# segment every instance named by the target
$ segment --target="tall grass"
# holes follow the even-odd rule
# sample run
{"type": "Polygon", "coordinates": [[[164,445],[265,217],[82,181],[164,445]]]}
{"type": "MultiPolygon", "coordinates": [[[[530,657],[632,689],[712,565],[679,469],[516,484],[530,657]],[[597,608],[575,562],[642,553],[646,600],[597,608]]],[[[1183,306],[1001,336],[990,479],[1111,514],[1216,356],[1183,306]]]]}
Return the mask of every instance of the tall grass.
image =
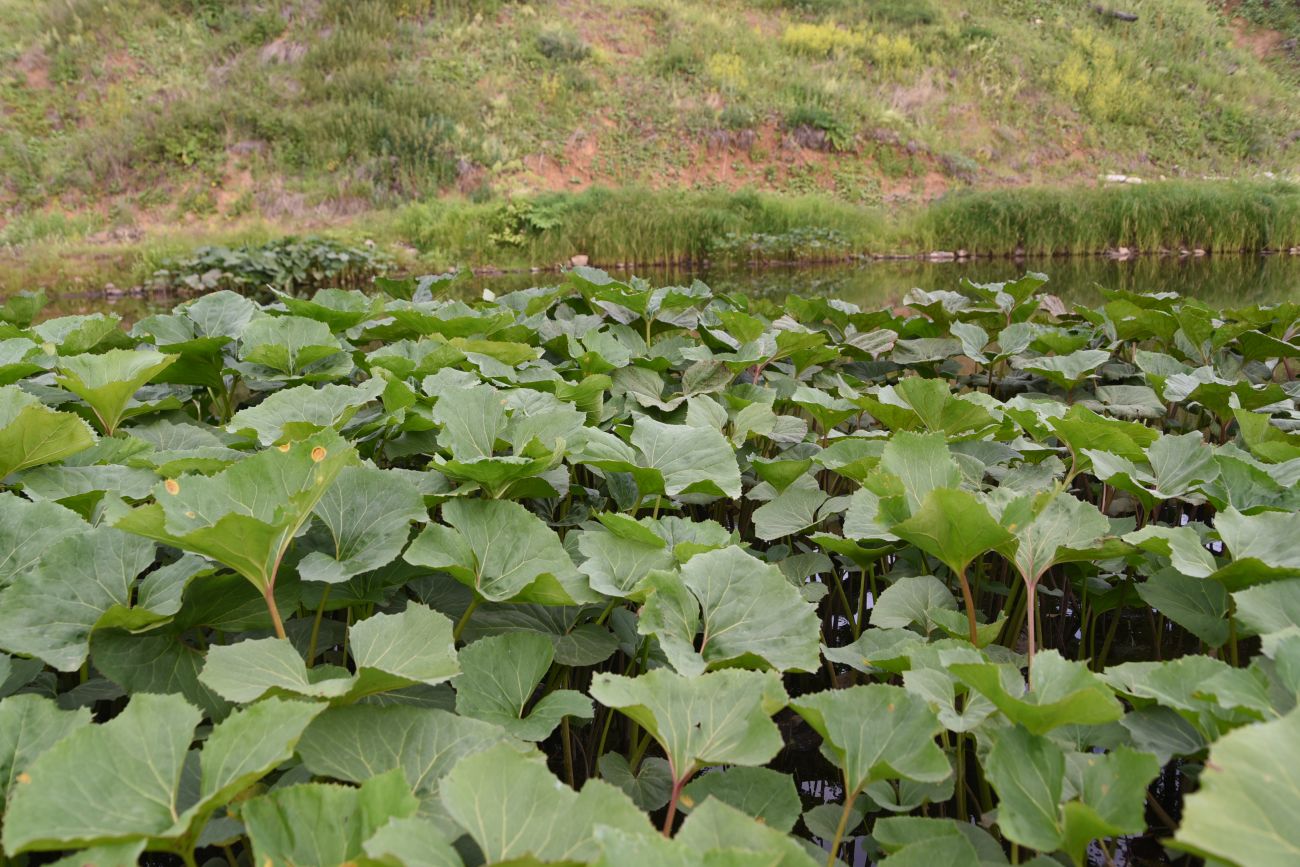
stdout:
{"type": "Polygon", "coordinates": [[[967,249],[974,253],[1003,254],[1018,248],[1031,255],[1094,253],[1121,246],[1144,250],[1198,248],[1213,252],[1277,249],[1300,244],[1300,185],[1281,182],[1162,182],[1118,187],[1047,189],[1024,188],[949,195],[917,212],[901,226],[901,239],[910,247],[924,249],[967,249]]]}
{"type": "Polygon", "coordinates": [[[869,249],[888,233],[887,221],[880,212],[815,196],[782,197],[749,191],[731,192],[652,191],[638,188],[615,190],[595,188],[575,194],[552,194],[507,203],[472,203],[461,200],[439,200],[404,208],[390,229],[420,249],[432,261],[444,264],[549,265],[563,262],[578,254],[600,263],[677,263],[707,259],[715,246],[730,236],[777,235],[812,228],[830,230],[842,237],[845,251],[869,249]]]}

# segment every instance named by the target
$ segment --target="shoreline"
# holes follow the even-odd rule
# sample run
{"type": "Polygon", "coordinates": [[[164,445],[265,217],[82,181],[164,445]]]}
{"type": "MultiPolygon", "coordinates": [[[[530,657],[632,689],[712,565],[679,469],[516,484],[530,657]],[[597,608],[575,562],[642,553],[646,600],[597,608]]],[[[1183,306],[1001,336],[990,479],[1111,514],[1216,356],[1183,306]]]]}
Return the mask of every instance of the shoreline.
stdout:
{"type": "MultiPolygon", "coordinates": [[[[626,263],[581,263],[613,273],[635,277],[638,269],[657,271],[679,271],[686,274],[702,274],[716,269],[730,273],[754,273],[809,270],[874,264],[911,262],[930,265],[957,264],[979,261],[1004,261],[1020,263],[1091,260],[1129,262],[1144,259],[1171,259],[1182,260],[1260,257],[1300,257],[1299,247],[1286,250],[1245,250],[1214,253],[1164,250],[1150,251],[1133,251],[1122,257],[1102,253],[1004,254],[968,255],[936,258],[931,254],[853,254],[845,257],[786,261],[769,261],[748,265],[702,261],[626,263]]],[[[78,301],[114,301],[123,299],[180,300],[199,297],[212,290],[173,286],[161,287],[142,284],[121,288],[110,283],[98,289],[61,292],[51,295],[51,300],[78,301]]],[[[507,268],[483,267],[447,273],[463,274],[476,278],[502,278],[527,274],[561,274],[576,264],[569,263],[561,265],[507,268]]],[[[384,275],[401,279],[421,275],[398,269],[384,275]]]]}
{"type": "Polygon", "coordinates": [[[256,220],[240,225],[170,227],[145,236],[137,229],[100,233],[106,237],[52,238],[0,249],[0,294],[39,289],[58,294],[142,291],[156,271],[205,247],[251,248],[282,237],[323,238],[386,257],[394,274],[462,272],[480,276],[556,272],[580,263],[620,271],[645,268],[696,270],[715,268],[752,269],[890,261],[1053,260],[1099,257],[1119,261],[1149,257],[1196,258],[1215,255],[1300,255],[1300,184],[1280,180],[1243,181],[1174,181],[1078,187],[1035,187],[963,192],[900,211],[844,203],[823,194],[787,197],[755,192],[606,189],[476,202],[447,197],[366,214],[345,223],[285,225],[256,220]]]}

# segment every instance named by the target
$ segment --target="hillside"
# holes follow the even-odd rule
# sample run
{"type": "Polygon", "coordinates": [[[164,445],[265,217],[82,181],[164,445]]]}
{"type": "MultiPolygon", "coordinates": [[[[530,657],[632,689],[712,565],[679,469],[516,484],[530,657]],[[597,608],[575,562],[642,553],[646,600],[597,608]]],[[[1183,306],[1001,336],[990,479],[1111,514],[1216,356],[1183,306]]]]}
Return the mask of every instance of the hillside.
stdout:
{"type": "Polygon", "coordinates": [[[273,232],[337,226],[410,202],[454,194],[479,203],[529,192],[578,191],[594,186],[818,194],[859,206],[925,202],[952,190],[1067,184],[1118,173],[1145,179],[1294,173],[1300,165],[1299,3],[1259,0],[1221,5],[1193,0],[1128,0],[1115,8],[1138,15],[1134,23],[1099,13],[1091,3],[1042,0],[759,0],[551,0],[534,4],[473,0],[127,0],[0,1],[0,246],[82,237],[116,244],[174,232],[221,233],[259,220],[273,232]]]}

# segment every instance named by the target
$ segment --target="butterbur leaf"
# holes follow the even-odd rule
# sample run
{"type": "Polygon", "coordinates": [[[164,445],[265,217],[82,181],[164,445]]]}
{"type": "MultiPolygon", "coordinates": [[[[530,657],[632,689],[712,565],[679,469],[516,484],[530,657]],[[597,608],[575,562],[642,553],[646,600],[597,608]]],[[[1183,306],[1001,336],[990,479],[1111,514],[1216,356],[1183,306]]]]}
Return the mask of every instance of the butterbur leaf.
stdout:
{"type": "Polygon", "coordinates": [[[844,500],[831,498],[822,490],[814,477],[802,476],[777,496],[755,510],[753,516],[756,536],[767,541],[773,541],[786,536],[792,536],[818,524],[835,511],[836,507],[843,508],[844,500]]]}
{"type": "MultiPolygon", "coordinates": [[[[137,576],[153,563],[155,546],[149,542],[108,527],[99,527],[58,540],[46,549],[37,566],[0,593],[0,646],[14,653],[35,656],[61,671],[75,671],[87,659],[90,634],[114,608],[130,609],[132,587],[137,576]]],[[[143,620],[158,620],[163,618],[146,616],[143,620]]]]}
{"type": "Polygon", "coordinates": [[[64,857],[52,863],[54,867],[137,867],[139,860],[145,849],[145,841],[135,841],[131,842],[107,844],[90,848],[64,857]]]}
{"type": "Polygon", "coordinates": [[[789,834],[799,818],[802,806],[793,778],[789,775],[768,768],[752,767],[736,767],[726,770],[702,774],[684,788],[680,804],[684,811],[689,812],[709,798],[715,798],[753,817],[768,827],[789,834]]]}
{"type": "Polygon", "coordinates": [[[547,525],[518,503],[493,500],[451,500],[442,507],[442,517],[452,528],[431,523],[404,553],[404,558],[414,565],[444,570],[488,601],[528,601],[546,604],[570,604],[598,599],[590,590],[558,538],[547,525]]]}
{"type": "Polygon", "coordinates": [[[641,416],[633,425],[631,443],[641,451],[642,465],[658,471],[664,479],[664,493],[674,496],[685,493],[701,493],[715,496],[738,497],[741,492],[739,470],[733,450],[719,432],[682,425],[669,425],[641,416]]]}
{"type": "Polygon", "coordinates": [[[949,488],[936,488],[928,492],[910,519],[890,526],[891,531],[900,538],[935,556],[956,573],[963,573],[972,560],[981,554],[1011,540],[1011,534],[993,519],[985,505],[974,495],[964,490],[949,488]]]}
{"type": "Polygon", "coordinates": [[[506,426],[505,401],[496,389],[486,384],[481,384],[465,389],[453,389],[440,392],[431,417],[443,427],[439,437],[439,444],[449,450],[455,460],[464,462],[493,456],[497,439],[504,434],[506,426]]]}
{"type": "Polygon", "coordinates": [[[239,355],[242,360],[263,366],[279,373],[292,376],[300,375],[312,365],[341,352],[342,348],[328,326],[321,322],[297,316],[264,316],[253,319],[242,331],[239,355]]]}
{"type": "Polygon", "coordinates": [[[383,863],[395,862],[407,867],[463,867],[463,861],[451,844],[432,822],[416,817],[397,817],[391,819],[361,845],[366,855],[383,863]]]}
{"type": "Polygon", "coordinates": [[[620,790],[602,780],[589,780],[579,793],[564,786],[551,773],[540,756],[526,756],[507,746],[497,746],[462,759],[441,782],[441,800],[447,811],[474,840],[488,864],[525,859],[529,854],[540,861],[585,861],[599,854],[594,837],[596,826],[620,829],[633,834],[655,834],[646,815],[620,790]]]}
{"type": "Polygon", "coordinates": [[[121,529],[209,557],[237,571],[264,593],[272,588],[285,552],[341,470],[358,460],[354,449],[333,431],[325,431],[296,444],[268,449],[242,461],[211,477],[187,475],[159,484],[155,491],[155,503],[129,511],[115,522],[121,529]]]}
{"type": "Polygon", "coordinates": [[[1100,724],[1118,720],[1124,711],[1109,687],[1081,663],[1065,660],[1055,649],[1038,653],[1032,672],[1032,689],[1026,692],[1019,670],[1011,666],[988,663],[960,663],[949,666],[949,671],[960,680],[985,696],[1014,723],[1018,723],[1034,734],[1041,734],[1065,724],[1100,724]]]}
{"type": "Polygon", "coordinates": [[[462,672],[455,682],[457,693],[456,708],[460,715],[483,720],[500,726],[513,736],[522,740],[539,741],[547,738],[566,715],[589,719],[593,712],[590,699],[573,690],[555,690],[546,695],[530,708],[526,707],[534,691],[550,668],[554,655],[554,645],[546,635],[521,631],[480,639],[462,650],[460,656],[462,672]]]}
{"type": "Polygon", "coordinates": [[[313,774],[344,782],[361,783],[376,774],[400,768],[412,791],[423,800],[436,796],[438,782],[463,757],[510,740],[504,730],[492,724],[435,709],[358,704],[328,708],[309,726],[298,745],[298,751],[307,767],[313,774]]]}
{"type": "Polygon", "coordinates": [[[113,349],[101,354],[84,354],[61,358],[58,367],[60,384],[80,397],[90,406],[104,433],[111,434],[118,426],[127,410],[128,403],[138,390],[173,363],[179,357],[148,350],[113,349]]]}
{"type": "Polygon", "coordinates": [[[633,773],[627,759],[619,753],[609,752],[601,756],[598,763],[601,778],[622,790],[639,808],[649,811],[660,809],[669,802],[673,781],[666,760],[656,757],[644,757],[637,772],[633,773]]]}
{"type": "Polygon", "coordinates": [[[589,579],[592,589],[605,595],[641,599],[645,592],[639,585],[652,571],[669,569],[676,564],[676,559],[663,538],[652,527],[637,522],[625,516],[609,517],[599,516],[608,526],[600,528],[584,530],[578,537],[578,550],[586,558],[578,567],[589,579]],[[621,519],[635,527],[636,531],[610,527],[610,522],[621,519]]]}
{"type": "Polygon", "coordinates": [[[336,867],[354,862],[363,854],[365,843],[394,818],[408,818],[415,813],[419,803],[411,794],[400,772],[394,771],[370,778],[358,788],[316,783],[285,787],[251,799],[242,805],[240,815],[246,827],[256,863],[276,865],[318,865],[336,867]]]}
{"type": "Polygon", "coordinates": [[[14,790],[6,812],[3,839],[6,852],[45,851],[156,839],[169,834],[180,812],[177,796],[186,755],[201,714],[178,695],[141,695],[133,698],[124,711],[106,724],[80,727],[36,758],[26,770],[28,781],[14,790]]]}
{"type": "Polygon", "coordinates": [[[322,550],[311,551],[298,564],[299,575],[305,580],[338,583],[359,574],[379,569],[397,558],[408,540],[411,522],[427,522],[428,514],[421,493],[400,474],[371,467],[345,467],[315,506],[315,511],[328,533],[329,544],[322,550]]]}
{"type": "Polygon", "coordinates": [[[660,668],[634,678],[602,673],[594,677],[589,694],[603,705],[621,710],[650,733],[665,751],[675,780],[685,780],[701,767],[714,764],[761,765],[770,760],[782,747],[781,735],[770,717],[789,700],[776,673],[728,669],[688,678],[660,668]]]}
{"type": "Polygon", "coordinates": [[[819,632],[814,606],[808,605],[777,567],[763,563],[735,546],[696,555],[681,568],[680,582],[698,602],[700,613],[693,613],[695,603],[683,594],[671,573],[656,575],[638,631],[658,636],[675,667],[683,674],[698,675],[707,667],[752,662],[769,665],[778,670],[814,671],[818,665],[819,632]],[[696,625],[703,630],[698,653],[694,649],[696,625]]]}
{"type": "Polygon", "coordinates": [[[880,463],[880,469],[896,476],[901,480],[910,512],[916,512],[930,491],[941,488],[956,488],[962,479],[960,469],[948,448],[943,434],[916,434],[903,431],[891,438],[884,448],[880,463]]]}
{"type": "Polygon", "coordinates": [[[1076,754],[1066,774],[1074,770],[1077,798],[1065,804],[1063,812],[1063,848],[1078,866],[1087,865],[1086,849],[1094,839],[1141,833],[1145,828],[1145,803],[1147,788],[1161,770],[1154,755],[1122,747],[1106,754],[1076,754]]]}
{"type": "Polygon", "coordinates": [[[1059,806],[1064,788],[1065,758],[1063,751],[1052,741],[1016,725],[1000,731],[989,754],[986,766],[986,775],[999,797],[998,826],[1004,836],[1020,844],[1045,852],[1055,851],[1063,843],[1063,826],[1059,806]]]}
{"type": "Polygon", "coordinates": [[[95,436],[86,423],[74,414],[52,410],[16,386],[2,386],[0,390],[0,480],[20,470],[61,460],[91,447],[95,442],[95,436]]]}
{"type": "Polygon", "coordinates": [[[51,699],[33,694],[22,694],[7,697],[0,701],[0,809],[18,784],[19,775],[25,773],[29,765],[45,751],[78,729],[90,724],[89,709],[63,710],[51,699]]]}
{"type": "Polygon", "coordinates": [[[806,695],[791,702],[791,706],[823,737],[823,753],[843,771],[846,791],[857,794],[871,781],[905,778],[925,782],[937,782],[949,776],[951,768],[934,740],[941,727],[934,713],[923,700],[898,687],[873,684],[806,695]]]}
{"type": "Polygon", "coordinates": [[[309,669],[291,644],[275,638],[253,639],[211,648],[199,679],[203,684],[231,702],[253,702],[269,692],[328,699],[338,703],[348,703],[370,695],[420,684],[432,686],[448,681],[460,671],[452,643],[452,624],[446,617],[422,605],[411,603],[401,614],[378,614],[357,623],[350,632],[355,675],[331,665],[309,669]]]}
{"type": "Polygon", "coordinates": [[[912,625],[919,626],[927,635],[937,625],[933,615],[939,610],[956,611],[957,604],[948,588],[934,576],[927,575],[901,577],[882,592],[871,611],[870,619],[873,626],[885,629],[894,628],[905,628],[912,625]]]}
{"type": "Polygon", "coordinates": [[[1012,363],[1016,368],[1039,374],[1061,388],[1072,389],[1085,379],[1110,358],[1110,354],[1102,350],[1080,350],[1067,355],[1033,358],[1015,358],[1012,363]]]}
{"type": "Polygon", "coordinates": [[[384,388],[385,381],[376,377],[356,386],[329,384],[317,388],[311,385],[301,385],[272,393],[256,405],[242,409],[233,416],[227,428],[233,432],[252,432],[263,446],[300,439],[327,428],[339,430],[351,420],[361,406],[377,398],[384,388]]]}
{"type": "Polygon", "coordinates": [[[1137,590],[1143,601],[1195,635],[1211,647],[1220,647],[1228,640],[1230,633],[1228,620],[1228,593],[1221,584],[1215,581],[1187,576],[1174,569],[1162,569],[1137,586],[1137,590]]]}
{"type": "Polygon", "coordinates": [[[967,863],[961,859],[969,856],[969,863],[998,864],[1006,863],[1001,846],[988,832],[974,825],[954,820],[916,817],[886,817],[876,821],[872,828],[872,836],[882,849],[893,856],[906,854],[896,860],[888,859],[882,863],[906,864],[967,863]],[[962,853],[961,858],[933,862],[921,860],[922,850],[934,854],[945,852],[962,853]],[[960,839],[966,846],[925,846],[938,842],[950,842],[960,839]]]}
{"type": "MultiPolygon", "coordinates": [[[[1109,522],[1099,510],[1067,493],[1061,492],[1048,497],[1045,503],[1035,502],[1030,520],[1006,526],[1014,537],[1002,544],[1001,551],[1011,552],[1011,559],[1026,582],[1036,584],[1045,572],[1068,555],[1068,551],[1084,551],[1096,545],[1110,530],[1109,522]]],[[[1004,520],[1020,511],[1009,507],[1004,514],[1004,520]]]]}
{"type": "Polygon", "coordinates": [[[1283,867],[1294,863],[1300,848],[1300,827],[1295,820],[1300,803],[1300,710],[1293,710],[1284,717],[1269,722],[1245,726],[1224,736],[1212,745],[1198,791],[1188,796],[1174,845],[1221,862],[1246,867],[1283,867]]]}
{"type": "Polygon", "coordinates": [[[676,836],[676,841],[690,850],[701,852],[734,853],[732,859],[708,859],[705,863],[735,867],[758,863],[768,863],[782,867],[814,867],[818,863],[794,840],[759,822],[737,809],[716,798],[708,798],[686,818],[676,836]]]}
{"type": "Polygon", "coordinates": [[[0,561],[0,589],[32,570],[55,541],[89,530],[91,526],[69,509],[52,502],[31,502],[9,492],[2,492],[0,496],[0,549],[7,553],[0,561]]]}

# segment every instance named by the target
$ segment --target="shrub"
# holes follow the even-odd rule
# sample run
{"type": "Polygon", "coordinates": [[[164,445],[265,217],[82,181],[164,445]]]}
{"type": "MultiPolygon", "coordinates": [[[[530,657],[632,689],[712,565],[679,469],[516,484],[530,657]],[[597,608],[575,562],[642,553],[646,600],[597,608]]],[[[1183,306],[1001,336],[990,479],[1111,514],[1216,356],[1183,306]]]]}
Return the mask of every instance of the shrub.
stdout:
{"type": "Polygon", "coordinates": [[[571,31],[560,29],[544,30],[537,37],[536,44],[538,52],[547,59],[559,63],[576,63],[587,59],[591,53],[591,49],[581,38],[571,31]]]}
{"type": "Polygon", "coordinates": [[[371,246],[350,246],[329,239],[285,237],[259,245],[245,245],[234,249],[220,246],[201,247],[187,258],[168,262],[154,275],[153,284],[160,288],[187,288],[200,290],[229,289],[252,295],[264,295],[272,288],[293,295],[310,294],[322,288],[358,288],[367,285],[391,265],[389,258],[371,246]]]}
{"type": "Polygon", "coordinates": [[[868,41],[865,34],[844,29],[831,22],[818,24],[810,23],[800,23],[787,26],[781,37],[781,44],[792,53],[818,57],[856,52],[866,47],[868,41]]]}

